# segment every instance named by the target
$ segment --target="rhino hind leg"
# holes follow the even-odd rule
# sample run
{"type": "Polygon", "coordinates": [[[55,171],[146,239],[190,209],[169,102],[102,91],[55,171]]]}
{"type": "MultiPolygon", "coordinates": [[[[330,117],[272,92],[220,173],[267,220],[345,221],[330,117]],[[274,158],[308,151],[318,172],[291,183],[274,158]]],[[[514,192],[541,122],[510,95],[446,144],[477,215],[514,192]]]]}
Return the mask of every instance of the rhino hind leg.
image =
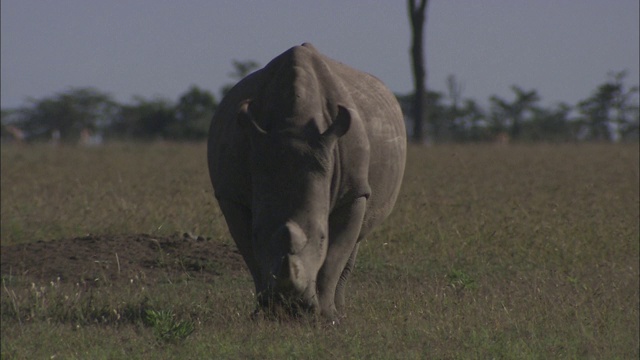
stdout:
{"type": "MultiPolygon", "coordinates": [[[[317,285],[321,314],[332,321],[337,321],[339,316],[335,296],[344,297],[343,289],[345,281],[353,266],[350,262],[355,262],[355,251],[366,208],[366,198],[360,197],[350,204],[340,207],[331,214],[329,220],[329,244],[326,259],[318,275],[317,285]],[[345,274],[346,267],[350,268],[345,274]],[[344,273],[345,280],[341,280],[344,273]]],[[[344,300],[339,300],[340,306],[344,306],[344,300]]]]}
{"type": "Polygon", "coordinates": [[[338,312],[344,314],[345,310],[345,294],[346,284],[349,277],[355,266],[355,262],[359,246],[359,241],[355,246],[349,258],[347,263],[340,276],[336,289],[335,298],[335,302],[338,312]]]}

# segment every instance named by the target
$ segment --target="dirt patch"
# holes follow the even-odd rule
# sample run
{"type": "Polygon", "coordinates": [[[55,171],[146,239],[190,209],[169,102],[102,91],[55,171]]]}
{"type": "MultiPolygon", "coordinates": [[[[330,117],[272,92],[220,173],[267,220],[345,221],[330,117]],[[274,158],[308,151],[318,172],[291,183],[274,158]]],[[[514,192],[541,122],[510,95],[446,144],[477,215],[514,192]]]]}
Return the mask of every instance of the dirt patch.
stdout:
{"type": "Polygon", "coordinates": [[[243,259],[234,246],[220,243],[187,234],[162,237],[144,234],[114,236],[110,235],[91,235],[75,238],[46,241],[10,246],[1,246],[0,255],[1,274],[3,278],[10,276],[36,281],[84,282],[99,285],[105,283],[135,280],[149,283],[180,278],[198,278],[205,280],[222,275],[248,275],[243,259]]]}

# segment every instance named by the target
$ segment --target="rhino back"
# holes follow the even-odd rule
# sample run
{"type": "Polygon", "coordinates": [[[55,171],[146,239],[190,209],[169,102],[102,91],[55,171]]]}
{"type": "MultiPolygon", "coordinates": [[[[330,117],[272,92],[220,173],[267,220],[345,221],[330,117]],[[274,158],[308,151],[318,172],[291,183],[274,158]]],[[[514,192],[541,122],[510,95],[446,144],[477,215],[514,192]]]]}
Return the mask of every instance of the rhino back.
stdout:
{"type": "Polygon", "coordinates": [[[350,131],[339,140],[335,155],[338,159],[331,202],[338,206],[342,198],[363,192],[365,188],[371,189],[361,235],[365,235],[389,214],[397,197],[404,170],[406,147],[406,135],[402,113],[394,96],[377,78],[326,57],[308,43],[290,49],[277,57],[262,69],[255,72],[234,86],[221,103],[212,121],[208,145],[209,169],[216,196],[251,207],[251,175],[249,169],[249,148],[248,141],[236,119],[240,104],[247,99],[255,100],[257,109],[262,112],[283,111],[281,118],[306,119],[310,117],[294,115],[320,106],[322,115],[313,117],[319,130],[324,131],[334,117],[338,104],[350,109],[353,119],[350,131]]]}

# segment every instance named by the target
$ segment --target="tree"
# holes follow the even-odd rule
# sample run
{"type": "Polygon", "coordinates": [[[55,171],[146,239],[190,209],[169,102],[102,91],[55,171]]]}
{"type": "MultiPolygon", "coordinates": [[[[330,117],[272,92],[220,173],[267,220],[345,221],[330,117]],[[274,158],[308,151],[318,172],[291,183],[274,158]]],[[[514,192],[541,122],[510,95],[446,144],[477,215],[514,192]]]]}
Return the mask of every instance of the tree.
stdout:
{"type": "Polygon", "coordinates": [[[540,99],[536,90],[524,91],[520,87],[513,85],[511,88],[517,97],[512,102],[508,102],[495,96],[490,97],[493,128],[496,134],[498,133],[507,132],[512,139],[518,139],[521,134],[522,126],[524,121],[528,120],[526,116],[529,115],[529,119],[536,108],[536,104],[540,99]]]}
{"type": "Polygon", "coordinates": [[[581,123],[587,134],[587,139],[599,141],[612,141],[616,140],[620,137],[627,138],[637,138],[638,125],[639,121],[637,102],[633,102],[633,95],[638,92],[638,86],[626,89],[623,81],[627,74],[625,71],[615,73],[611,73],[607,82],[599,86],[592,96],[578,103],[578,109],[581,114],[581,123]]]}
{"type": "Polygon", "coordinates": [[[542,108],[536,107],[532,109],[532,117],[529,122],[525,123],[522,130],[521,139],[528,141],[563,142],[572,140],[575,136],[572,130],[571,123],[569,119],[569,115],[572,111],[572,107],[565,103],[561,103],[551,108],[542,108]]]}
{"type": "MultiPolygon", "coordinates": [[[[449,123],[450,110],[442,101],[444,97],[442,93],[434,91],[426,91],[424,96],[425,102],[429,104],[428,113],[429,139],[431,141],[445,141],[450,139],[450,121],[449,123]]],[[[424,136],[419,138],[423,140],[417,140],[415,141],[420,141],[424,140],[424,136]]],[[[413,133],[414,138],[415,139],[415,133],[413,133]]]]}
{"type": "Polygon", "coordinates": [[[448,75],[446,80],[447,84],[447,95],[448,105],[446,111],[447,133],[449,140],[457,141],[463,139],[464,139],[465,126],[463,117],[463,109],[459,106],[462,99],[463,85],[458,81],[456,79],[454,75],[448,75]]]}
{"type": "Polygon", "coordinates": [[[453,140],[462,142],[463,141],[471,141],[476,142],[489,140],[484,111],[482,109],[474,100],[466,99],[464,102],[463,106],[458,109],[456,120],[456,130],[453,140]]]}
{"type": "Polygon", "coordinates": [[[241,80],[252,72],[259,67],[258,63],[252,60],[247,60],[243,61],[233,60],[232,65],[233,63],[234,71],[228,74],[231,79],[235,80],[235,82],[231,84],[227,84],[222,87],[221,92],[221,96],[224,97],[231,89],[237,82],[241,80]]]}
{"type": "Polygon", "coordinates": [[[159,138],[165,138],[168,133],[167,129],[171,124],[175,122],[175,107],[170,101],[163,99],[155,99],[150,101],[140,97],[134,97],[135,104],[122,106],[117,118],[113,123],[110,129],[110,135],[115,136],[145,139],[149,140],[159,138]]]}
{"type": "Polygon", "coordinates": [[[193,140],[206,139],[208,132],[209,124],[217,106],[214,96],[208,91],[200,89],[196,86],[192,86],[186,93],[181,96],[176,107],[175,117],[175,122],[168,127],[168,136],[175,139],[193,140]]]}
{"type": "Polygon", "coordinates": [[[90,88],[76,88],[51,97],[38,100],[30,100],[31,106],[24,107],[17,110],[15,125],[20,127],[28,140],[41,139],[50,139],[54,133],[59,135],[61,142],[76,142],[80,137],[81,133],[85,131],[95,132],[104,130],[116,116],[119,106],[109,95],[90,88]]]}
{"type": "Polygon", "coordinates": [[[420,0],[419,3],[415,0],[408,0],[408,5],[409,15],[412,32],[412,38],[411,53],[414,82],[413,125],[413,141],[420,143],[424,140],[423,125],[425,117],[425,110],[426,80],[427,76],[424,55],[424,27],[426,20],[426,11],[429,0],[420,0]]]}

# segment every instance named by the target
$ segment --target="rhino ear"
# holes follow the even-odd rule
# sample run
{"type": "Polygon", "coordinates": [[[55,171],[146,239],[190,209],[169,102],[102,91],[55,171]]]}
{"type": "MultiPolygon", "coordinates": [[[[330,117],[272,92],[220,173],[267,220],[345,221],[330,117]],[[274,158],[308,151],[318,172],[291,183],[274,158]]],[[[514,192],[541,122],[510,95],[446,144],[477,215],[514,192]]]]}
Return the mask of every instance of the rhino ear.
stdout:
{"type": "Polygon", "coordinates": [[[247,100],[242,103],[238,112],[237,117],[238,121],[243,128],[255,131],[260,134],[266,134],[267,132],[263,129],[255,122],[254,118],[251,113],[249,107],[251,100],[247,100]]]}
{"type": "Polygon", "coordinates": [[[345,107],[341,105],[338,105],[338,113],[332,124],[330,126],[322,135],[323,141],[334,141],[346,134],[350,127],[351,123],[351,115],[349,110],[345,107]]]}

